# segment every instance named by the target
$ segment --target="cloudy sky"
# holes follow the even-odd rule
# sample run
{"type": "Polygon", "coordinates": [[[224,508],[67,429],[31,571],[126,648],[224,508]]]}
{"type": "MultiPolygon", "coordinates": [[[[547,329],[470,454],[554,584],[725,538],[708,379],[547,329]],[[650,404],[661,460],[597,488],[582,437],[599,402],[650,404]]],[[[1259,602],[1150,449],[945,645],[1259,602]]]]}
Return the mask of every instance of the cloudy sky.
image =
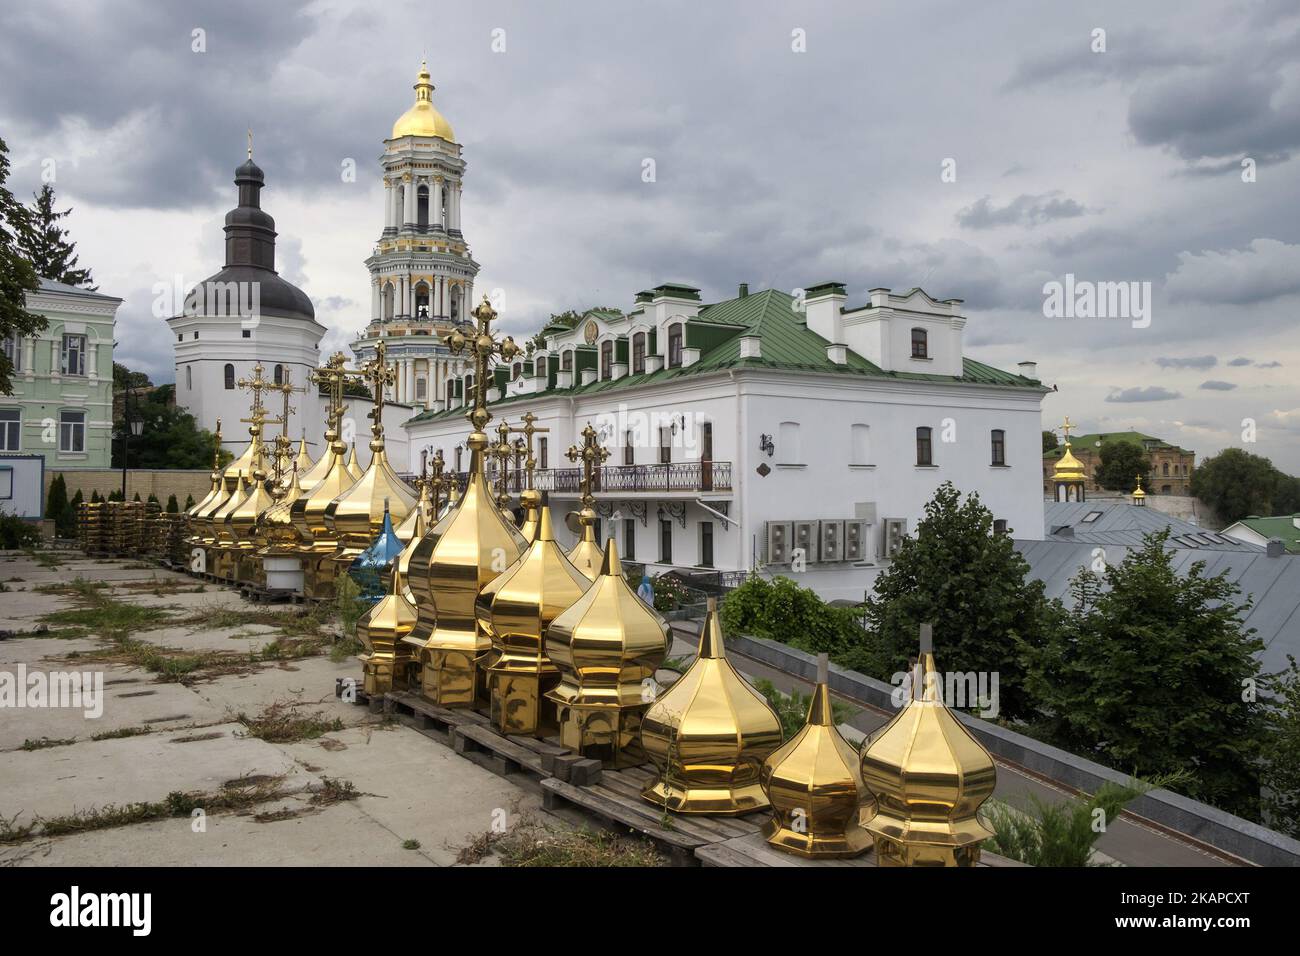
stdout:
{"type": "Polygon", "coordinates": [[[232,169],[243,159],[247,126],[268,179],[263,202],[278,222],[280,271],[311,295],[332,347],[346,343],[368,320],[366,257],[382,226],[381,142],[408,104],[421,55],[428,55],[437,103],[465,147],[464,231],[482,268],[478,290],[503,289],[507,329],[529,333],[553,310],[629,304],[635,291],[668,280],[700,285],[707,300],[733,295],[737,283],[790,290],[829,279],[847,282],[852,306],[873,286],[912,287],[966,300],[968,355],[1006,368],[1029,358],[1059,391],[1044,400],[1045,427],[1068,415],[1088,430],[1138,428],[1207,454],[1243,442],[1243,419],[1258,427],[1251,449],[1300,474],[1300,158],[1300,5],[1293,1],[1108,3],[830,2],[350,2],[88,3],[12,0],[0,12],[0,132],[12,151],[14,191],[30,195],[50,166],[80,252],[103,291],[120,296],[118,360],[170,381],[171,347],[153,307],[156,284],[199,281],[222,264],[222,216],[233,203],[232,169]],[[1150,321],[1044,315],[1044,284],[1075,281],[1151,283],[1150,321]]]}

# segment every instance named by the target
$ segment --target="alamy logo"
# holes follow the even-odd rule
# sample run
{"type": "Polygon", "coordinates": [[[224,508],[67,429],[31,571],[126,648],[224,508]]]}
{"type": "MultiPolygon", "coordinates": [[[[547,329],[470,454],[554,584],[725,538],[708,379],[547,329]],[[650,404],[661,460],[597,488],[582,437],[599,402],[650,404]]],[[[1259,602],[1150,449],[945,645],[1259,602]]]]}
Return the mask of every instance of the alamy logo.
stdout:
{"type": "Polygon", "coordinates": [[[1042,290],[1044,296],[1043,313],[1046,318],[1113,318],[1130,319],[1133,328],[1148,328],[1151,322],[1151,281],[1096,282],[1089,280],[1076,280],[1074,274],[1067,272],[1062,283],[1054,280],[1044,284],[1042,290]]]}
{"type": "Polygon", "coordinates": [[[18,664],[15,671],[0,671],[0,708],[58,708],[81,709],[87,719],[97,719],[103,715],[104,672],[27,671],[26,665],[18,664]]]}
{"type": "Polygon", "coordinates": [[[151,929],[151,893],[81,893],[78,886],[73,885],[69,893],[56,893],[51,898],[50,924],[55,927],[131,927],[134,936],[149,936],[151,929]]]}

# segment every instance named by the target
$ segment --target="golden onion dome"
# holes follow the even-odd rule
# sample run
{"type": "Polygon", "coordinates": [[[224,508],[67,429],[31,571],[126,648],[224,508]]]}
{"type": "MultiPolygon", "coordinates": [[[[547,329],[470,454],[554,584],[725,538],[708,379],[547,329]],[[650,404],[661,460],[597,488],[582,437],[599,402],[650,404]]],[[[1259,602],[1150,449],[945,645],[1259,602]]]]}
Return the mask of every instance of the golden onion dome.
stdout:
{"type": "Polygon", "coordinates": [[[860,766],[864,782],[877,799],[877,812],[863,824],[874,836],[878,866],[970,866],[978,863],[981,841],[993,835],[978,818],[977,810],[996,788],[996,768],[988,752],[947,707],[942,696],[943,679],[935,664],[930,625],[921,625],[920,659],[912,678],[911,697],[893,719],[873,735],[862,751],[860,766]]]}
{"type": "Polygon", "coordinates": [[[783,738],[781,722],[765,699],[732,666],[726,657],[714,598],[709,598],[697,657],[685,674],[651,705],[642,722],[642,745],[659,772],[655,780],[641,793],[647,800],[678,813],[742,814],[770,805],[760,785],[760,771],[767,757],[781,746],[783,738]]]}
{"type": "Polygon", "coordinates": [[[371,441],[372,459],[366,471],[345,491],[329,504],[324,513],[324,521],[337,540],[340,549],[336,560],[349,565],[355,557],[370,546],[383,527],[386,513],[393,522],[400,523],[416,505],[416,495],[388,463],[382,437],[371,441]]]}
{"type": "Polygon", "coordinates": [[[304,495],[313,491],[317,485],[330,471],[333,463],[332,448],[332,441],[327,433],[324,455],[306,469],[299,468],[299,483],[304,495]]]}
{"type": "Polygon", "coordinates": [[[425,537],[426,522],[422,511],[417,507],[410,512],[414,519],[412,526],[412,537],[394,563],[397,574],[394,585],[396,593],[408,603],[413,615],[417,614],[416,600],[410,586],[409,577],[413,559],[421,543],[425,537]]]}
{"type": "Polygon", "coordinates": [[[549,505],[543,494],[535,539],[513,564],[480,593],[475,606],[481,628],[489,633],[495,655],[487,667],[493,725],[502,733],[544,736],[559,728],[554,706],[545,695],[559,680],[559,670],[546,654],[546,636],[550,623],[574,603],[591,587],[591,582],[571,564],[554,538],[549,505]]]}
{"type": "Polygon", "coordinates": [[[420,534],[415,531],[417,521],[423,522],[422,527],[428,527],[431,504],[429,490],[429,483],[427,479],[417,478],[416,482],[418,494],[415,506],[408,512],[406,516],[395,528],[395,535],[405,544],[409,544],[420,534]]]}
{"type": "Polygon", "coordinates": [[[325,512],[334,500],[356,482],[346,468],[343,443],[334,440],[327,452],[311,471],[321,473],[314,486],[309,490],[304,485],[303,492],[291,508],[291,519],[300,537],[304,548],[318,552],[333,550],[333,533],[325,522],[325,512]]]}
{"type": "Polygon", "coordinates": [[[388,593],[369,610],[357,623],[356,636],[366,650],[359,656],[363,669],[363,690],[367,695],[378,696],[392,689],[396,670],[405,670],[410,661],[410,655],[405,653],[402,638],[409,633],[417,618],[416,611],[402,596],[399,570],[395,561],[388,593]]]}
{"type": "Polygon", "coordinates": [[[311,458],[306,449],[305,437],[301,437],[297,454],[294,460],[293,465],[298,475],[302,475],[307,473],[312,469],[313,463],[311,458]]]}
{"type": "Polygon", "coordinates": [[[594,526],[596,519],[596,514],[592,509],[584,507],[578,514],[582,529],[581,537],[573,549],[569,551],[568,558],[573,565],[590,580],[594,581],[599,574],[603,558],[602,550],[595,538],[594,526]]]}
{"type": "Polygon", "coordinates": [[[416,93],[415,103],[394,123],[391,139],[395,139],[406,136],[427,137],[435,137],[454,143],[455,135],[449,123],[432,104],[432,94],[435,88],[431,81],[426,62],[422,61],[416,84],[413,87],[416,93]]]}
{"type": "Polygon", "coordinates": [[[296,547],[299,537],[292,521],[292,505],[303,494],[297,468],[292,473],[289,485],[275,503],[262,514],[258,521],[258,535],[266,540],[267,545],[261,553],[270,555],[291,553],[296,547]]]}
{"type": "Polygon", "coordinates": [[[810,858],[854,857],[869,848],[873,839],[862,825],[862,820],[873,816],[874,802],[861,777],[859,752],[837,731],[828,683],[828,658],[824,652],[818,659],[818,675],[804,727],[764,762],[760,780],[771,804],[772,815],[762,829],[769,843],[781,849],[810,858]]]}
{"type": "Polygon", "coordinates": [[[1053,474],[1054,479],[1061,481],[1081,481],[1086,479],[1085,467],[1081,461],[1074,456],[1071,450],[1071,443],[1067,440],[1064,446],[1064,451],[1062,455],[1057,461],[1054,467],[1053,474]]]}
{"type": "Polygon", "coordinates": [[[635,594],[624,578],[614,537],[608,539],[598,577],[582,597],[551,622],[546,634],[546,654],[560,671],[560,682],[545,695],[557,704],[561,743],[584,757],[598,759],[608,766],[627,766],[643,763],[646,757],[640,745],[640,721],[653,699],[650,689],[655,672],[665,657],[671,640],[668,623],[635,594]]]}

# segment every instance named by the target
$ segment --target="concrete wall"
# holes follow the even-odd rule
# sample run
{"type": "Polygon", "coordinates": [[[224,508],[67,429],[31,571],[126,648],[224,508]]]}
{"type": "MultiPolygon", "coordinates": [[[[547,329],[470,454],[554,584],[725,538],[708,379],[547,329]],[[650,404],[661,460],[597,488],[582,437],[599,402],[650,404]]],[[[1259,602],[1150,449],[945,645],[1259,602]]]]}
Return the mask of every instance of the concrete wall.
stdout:
{"type": "MultiPolygon", "coordinates": [[[[175,494],[179,505],[183,507],[187,496],[191,494],[197,503],[210,491],[210,470],[132,470],[127,471],[127,500],[132,499],[137,492],[143,502],[152,492],[165,507],[170,494],[175,494]]],[[[89,500],[93,491],[98,491],[102,498],[122,489],[122,474],[121,470],[95,469],[46,470],[45,476],[46,494],[50,484],[57,475],[63,474],[69,500],[81,489],[84,500],[89,500]]]]}

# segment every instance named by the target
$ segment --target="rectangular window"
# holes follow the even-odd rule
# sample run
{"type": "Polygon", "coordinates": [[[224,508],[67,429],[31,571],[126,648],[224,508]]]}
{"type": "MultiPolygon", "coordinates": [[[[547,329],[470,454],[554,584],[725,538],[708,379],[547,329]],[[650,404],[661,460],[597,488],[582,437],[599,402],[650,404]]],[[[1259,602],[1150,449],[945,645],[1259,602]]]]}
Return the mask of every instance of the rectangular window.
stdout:
{"type": "Polygon", "coordinates": [[[699,564],[704,567],[713,567],[714,561],[713,538],[713,521],[701,521],[700,526],[700,559],[699,564]]]}
{"type": "Polygon", "coordinates": [[[633,431],[629,429],[625,431],[624,442],[624,450],[623,461],[624,465],[633,465],[634,463],[633,431]]]}
{"type": "Polygon", "coordinates": [[[916,431],[916,466],[933,466],[932,455],[931,427],[918,427],[916,431]]]}
{"type": "Polygon", "coordinates": [[[924,329],[916,328],[911,329],[911,341],[912,357],[923,359],[928,357],[927,340],[927,333],[924,329]]]}
{"type": "Polygon", "coordinates": [[[601,380],[608,380],[612,378],[612,372],[614,341],[608,340],[601,344],[601,380]]]}
{"type": "Polygon", "coordinates": [[[10,467],[0,467],[0,499],[13,499],[13,476],[14,470],[10,467]]]}
{"type": "Polygon", "coordinates": [[[664,464],[671,463],[671,430],[666,427],[660,427],[660,436],[659,463],[664,464]]]}
{"type": "Polygon", "coordinates": [[[572,372],[573,368],[573,350],[565,350],[561,356],[561,371],[568,372],[572,372]]]}
{"type": "Polygon", "coordinates": [[[645,337],[644,333],[639,333],[633,337],[632,374],[642,374],[645,370],[645,337]]]}
{"type": "Polygon", "coordinates": [[[84,376],[85,370],[86,337],[82,335],[71,335],[65,334],[62,339],[61,366],[61,371],[63,375],[84,376]]]}
{"type": "Polygon", "coordinates": [[[85,452],[85,415],[83,411],[65,410],[60,413],[60,452],[85,452]]]}
{"type": "Polygon", "coordinates": [[[659,523],[660,535],[660,563],[668,564],[672,564],[672,520],[660,519],[659,523]]]}
{"type": "Polygon", "coordinates": [[[19,409],[0,409],[0,451],[15,452],[20,450],[21,418],[19,409]]]}
{"type": "Polygon", "coordinates": [[[416,399],[421,402],[425,401],[427,389],[426,379],[422,378],[417,378],[416,385],[416,399]]]}
{"type": "Polygon", "coordinates": [[[0,347],[3,351],[4,356],[9,360],[13,371],[21,371],[22,349],[22,341],[19,334],[15,333],[4,338],[0,343],[0,347]]]}
{"type": "Polygon", "coordinates": [[[680,367],[682,359],[682,324],[677,324],[670,327],[668,335],[668,367],[673,368],[680,367]]]}
{"type": "Polygon", "coordinates": [[[543,436],[539,436],[539,453],[538,457],[539,463],[539,467],[544,470],[548,468],[548,442],[547,438],[543,436]]]}
{"type": "Polygon", "coordinates": [[[635,548],[635,519],[631,518],[623,519],[623,535],[624,539],[623,556],[626,560],[632,561],[636,561],[635,548]]]}
{"type": "Polygon", "coordinates": [[[1004,430],[992,430],[991,435],[991,444],[992,466],[1005,466],[1006,462],[1005,457],[1005,434],[1004,430]]]}

